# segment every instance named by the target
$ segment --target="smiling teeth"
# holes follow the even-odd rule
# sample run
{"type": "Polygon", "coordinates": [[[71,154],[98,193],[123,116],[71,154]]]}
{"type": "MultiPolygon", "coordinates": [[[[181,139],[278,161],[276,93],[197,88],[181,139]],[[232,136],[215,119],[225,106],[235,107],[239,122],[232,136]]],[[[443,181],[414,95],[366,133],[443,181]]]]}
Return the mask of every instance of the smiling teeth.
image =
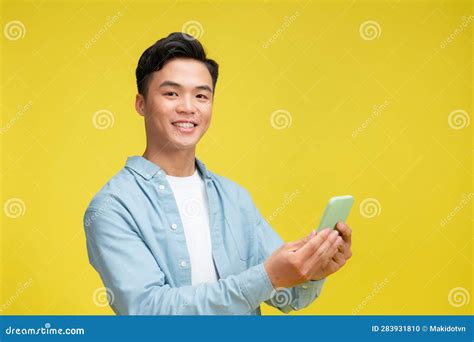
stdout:
{"type": "Polygon", "coordinates": [[[194,127],[194,124],[189,122],[176,122],[178,123],[173,123],[173,125],[184,128],[190,128],[194,127]]]}

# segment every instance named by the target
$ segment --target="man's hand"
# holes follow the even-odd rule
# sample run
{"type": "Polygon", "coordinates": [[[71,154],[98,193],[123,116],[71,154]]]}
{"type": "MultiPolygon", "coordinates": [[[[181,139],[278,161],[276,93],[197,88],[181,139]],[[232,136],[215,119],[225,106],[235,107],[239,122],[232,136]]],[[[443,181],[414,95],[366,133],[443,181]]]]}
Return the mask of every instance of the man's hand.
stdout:
{"type": "MultiPolygon", "coordinates": [[[[332,259],[338,255],[338,250],[343,247],[344,240],[338,235],[338,230],[325,229],[315,235],[313,234],[295,242],[286,243],[278,249],[265,261],[264,266],[274,288],[281,287],[291,287],[305,282],[311,280],[318,280],[324,278],[330,270],[334,269],[331,263],[336,261],[332,259]]],[[[339,261],[341,256],[338,256],[339,261]]]]}
{"type": "Polygon", "coordinates": [[[334,273],[346,264],[347,260],[351,258],[352,254],[351,247],[351,239],[352,231],[349,226],[344,223],[343,221],[339,221],[336,225],[336,229],[340,234],[343,240],[343,244],[339,247],[337,252],[332,258],[325,266],[323,271],[324,277],[334,273]]]}

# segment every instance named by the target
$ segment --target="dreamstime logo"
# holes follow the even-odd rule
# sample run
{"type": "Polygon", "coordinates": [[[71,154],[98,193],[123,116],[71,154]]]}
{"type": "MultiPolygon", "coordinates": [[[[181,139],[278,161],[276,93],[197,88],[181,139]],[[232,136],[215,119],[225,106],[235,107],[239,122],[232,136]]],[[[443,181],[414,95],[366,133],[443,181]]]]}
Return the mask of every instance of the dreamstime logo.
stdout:
{"type": "Polygon", "coordinates": [[[6,301],[0,308],[0,313],[2,313],[10,307],[31,285],[34,279],[30,277],[26,282],[22,283],[18,283],[18,286],[15,293],[9,297],[6,301]]]}
{"type": "Polygon", "coordinates": [[[187,34],[182,36],[188,40],[200,39],[203,35],[204,34],[204,30],[202,24],[198,21],[194,20],[190,20],[183,24],[182,28],[182,32],[187,34]]]}
{"type": "Polygon", "coordinates": [[[101,39],[102,36],[109,30],[110,30],[113,25],[123,16],[122,12],[118,11],[117,13],[112,16],[107,16],[106,21],[99,30],[95,33],[93,37],[86,42],[84,46],[87,50],[88,49],[101,39]]]}
{"type": "Polygon", "coordinates": [[[474,15],[469,15],[468,17],[464,16],[462,17],[462,21],[460,25],[439,45],[442,49],[446,48],[447,45],[454,41],[454,39],[466,29],[471,23],[474,19],[474,15]]]}
{"type": "Polygon", "coordinates": [[[300,192],[297,188],[295,191],[289,194],[285,194],[284,196],[284,200],[282,204],[272,212],[268,219],[269,221],[273,221],[278,215],[286,209],[298,194],[300,194],[300,192]]]}
{"type": "Polygon", "coordinates": [[[10,198],[5,202],[4,207],[4,212],[7,217],[12,218],[17,218],[24,215],[26,211],[26,206],[24,202],[19,198],[10,198]]]}
{"type": "Polygon", "coordinates": [[[265,41],[261,46],[265,49],[269,47],[272,44],[284,33],[286,29],[290,27],[290,26],[297,18],[301,14],[297,11],[295,11],[292,15],[284,17],[283,24],[272,34],[270,38],[265,41]]]}
{"type": "Polygon", "coordinates": [[[470,300],[470,295],[467,289],[466,289],[462,287],[456,287],[451,290],[448,295],[448,301],[451,306],[456,307],[460,307],[468,304],[470,300]]]}
{"type": "Polygon", "coordinates": [[[92,295],[92,300],[95,305],[99,307],[105,307],[113,304],[115,298],[112,290],[106,287],[100,287],[95,290],[92,295]]]}
{"type": "Polygon", "coordinates": [[[108,211],[110,207],[114,200],[116,201],[120,201],[120,195],[119,197],[120,189],[116,190],[118,191],[112,193],[108,195],[106,200],[102,202],[98,209],[93,211],[90,215],[86,215],[84,219],[84,226],[85,228],[89,228],[94,221],[108,211]]]}
{"type": "Polygon", "coordinates": [[[102,109],[94,113],[92,120],[93,124],[96,129],[103,130],[113,127],[115,121],[114,116],[111,111],[104,109],[102,109]]]}
{"type": "Polygon", "coordinates": [[[4,33],[5,37],[9,40],[14,41],[18,40],[24,37],[26,33],[26,29],[24,25],[21,21],[15,20],[9,22],[5,24],[4,29],[4,33]]]}
{"type": "Polygon", "coordinates": [[[366,218],[372,218],[379,215],[381,211],[381,205],[379,201],[377,199],[373,198],[368,198],[366,199],[365,199],[361,202],[359,207],[361,215],[366,218]]]}
{"type": "Polygon", "coordinates": [[[285,129],[291,126],[292,122],[292,118],[291,113],[284,109],[279,109],[275,111],[271,114],[271,116],[270,121],[273,128],[280,130],[285,129]]]}
{"type": "Polygon", "coordinates": [[[196,198],[187,198],[182,202],[183,212],[183,216],[187,218],[195,218],[199,216],[202,210],[202,207],[200,201],[196,198]]]}
{"type": "Polygon", "coordinates": [[[292,297],[291,290],[287,288],[277,288],[272,291],[271,296],[270,302],[275,306],[278,307],[283,307],[288,305],[292,302],[293,298],[292,297]]]}
{"type": "Polygon", "coordinates": [[[474,193],[472,192],[470,193],[464,193],[461,200],[456,207],[455,207],[450,211],[446,217],[441,220],[440,225],[443,227],[445,227],[461,210],[468,205],[469,205],[470,201],[474,198],[474,193]]]}
{"type": "Polygon", "coordinates": [[[367,40],[374,40],[381,36],[381,28],[378,22],[371,20],[362,23],[359,28],[359,32],[362,39],[367,40]]]}
{"type": "Polygon", "coordinates": [[[34,102],[30,100],[27,104],[23,106],[19,105],[17,107],[18,109],[16,113],[5,125],[0,128],[0,135],[2,135],[6,133],[9,129],[13,127],[18,120],[30,109],[33,103],[34,102]]]}
{"type": "Polygon", "coordinates": [[[468,113],[464,110],[460,109],[456,109],[449,114],[448,119],[448,123],[451,128],[455,130],[459,130],[468,127],[470,123],[470,118],[468,113]]]}
{"type": "Polygon", "coordinates": [[[376,119],[381,115],[381,113],[385,110],[389,103],[386,99],[382,105],[374,105],[373,108],[372,114],[358,127],[352,132],[352,138],[355,138],[354,139],[362,132],[376,119]]]}
{"type": "Polygon", "coordinates": [[[372,301],[375,296],[379,294],[384,287],[390,282],[389,278],[386,277],[382,282],[378,283],[378,282],[374,283],[374,286],[371,292],[352,310],[352,315],[356,315],[366,307],[370,301],[372,301]]]}

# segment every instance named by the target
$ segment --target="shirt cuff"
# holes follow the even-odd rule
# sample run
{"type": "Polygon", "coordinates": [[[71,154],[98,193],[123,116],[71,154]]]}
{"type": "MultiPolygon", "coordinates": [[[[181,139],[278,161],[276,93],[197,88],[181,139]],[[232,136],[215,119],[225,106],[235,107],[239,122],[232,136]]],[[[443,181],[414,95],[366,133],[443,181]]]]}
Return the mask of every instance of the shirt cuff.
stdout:
{"type": "Polygon", "coordinates": [[[256,309],[263,302],[270,299],[273,293],[274,289],[266,271],[263,263],[252,267],[245,271],[245,277],[242,277],[240,282],[243,294],[247,299],[252,310],[256,309]]]}
{"type": "Polygon", "coordinates": [[[327,278],[322,278],[324,279],[314,281],[312,280],[299,285],[296,287],[298,292],[298,309],[304,308],[313,302],[316,298],[320,296],[322,289],[323,285],[327,278]]]}

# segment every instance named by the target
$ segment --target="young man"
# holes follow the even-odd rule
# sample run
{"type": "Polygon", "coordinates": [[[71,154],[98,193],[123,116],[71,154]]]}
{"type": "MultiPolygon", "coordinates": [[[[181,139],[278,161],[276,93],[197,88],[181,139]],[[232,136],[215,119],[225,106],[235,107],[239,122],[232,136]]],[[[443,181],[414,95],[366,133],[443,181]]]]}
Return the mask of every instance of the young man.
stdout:
{"type": "Polygon", "coordinates": [[[149,315],[174,314],[223,314],[260,315],[260,303],[266,302],[286,313],[306,307],[319,296],[325,278],[340,269],[351,256],[351,229],[341,221],[335,231],[327,229],[294,242],[284,244],[258,211],[247,191],[235,183],[211,172],[195,157],[196,145],[210,126],[214,93],[218,75],[217,62],[207,59],[202,44],[185,33],[172,33],[147,49],[141,56],[136,71],[138,94],[136,98],[136,111],[144,117],[147,145],[143,156],[129,157],[124,168],[109,181],[95,196],[86,211],[84,219],[88,253],[90,262],[100,275],[109,295],[110,304],[116,314],[145,314],[149,315]]]}

